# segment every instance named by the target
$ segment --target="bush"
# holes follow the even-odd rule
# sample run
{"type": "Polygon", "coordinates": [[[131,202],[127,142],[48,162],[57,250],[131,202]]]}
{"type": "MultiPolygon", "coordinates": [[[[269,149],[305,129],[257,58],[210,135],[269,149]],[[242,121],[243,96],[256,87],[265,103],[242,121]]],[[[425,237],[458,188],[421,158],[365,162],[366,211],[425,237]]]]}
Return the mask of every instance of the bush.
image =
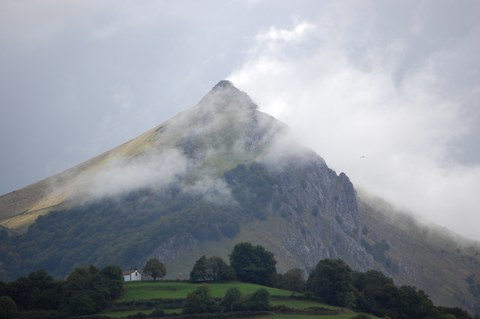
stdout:
{"type": "Polygon", "coordinates": [[[265,311],[269,309],[270,305],[269,294],[267,290],[263,288],[261,288],[253,293],[249,298],[246,305],[247,310],[254,311],[265,311]]]}
{"type": "Polygon", "coordinates": [[[200,286],[194,291],[188,295],[187,294],[186,303],[183,312],[186,314],[209,313],[217,312],[218,308],[211,294],[210,288],[206,286],[200,286]]]}
{"type": "Polygon", "coordinates": [[[224,312],[231,312],[239,310],[239,304],[241,300],[242,296],[239,288],[235,287],[232,287],[227,290],[221,302],[221,305],[224,312]]]}
{"type": "Polygon", "coordinates": [[[97,311],[96,304],[92,297],[86,293],[81,292],[69,298],[68,305],[68,312],[73,315],[86,315],[95,313],[97,311]]]}

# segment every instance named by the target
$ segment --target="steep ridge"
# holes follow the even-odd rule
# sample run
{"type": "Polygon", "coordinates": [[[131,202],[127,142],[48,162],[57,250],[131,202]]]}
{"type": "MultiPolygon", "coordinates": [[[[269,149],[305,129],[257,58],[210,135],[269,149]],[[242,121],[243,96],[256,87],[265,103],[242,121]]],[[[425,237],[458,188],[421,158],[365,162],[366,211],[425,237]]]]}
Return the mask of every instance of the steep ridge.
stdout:
{"type": "Polygon", "coordinates": [[[62,173],[17,191],[0,197],[0,222],[5,228],[0,228],[0,277],[11,279],[40,268],[59,276],[67,275],[75,266],[92,263],[100,266],[115,264],[125,267],[141,267],[147,259],[154,256],[166,262],[169,278],[185,278],[197,258],[204,254],[226,257],[236,242],[247,241],[263,245],[275,254],[280,272],[296,266],[308,271],[322,258],[342,258],[356,270],[378,269],[390,275],[400,284],[411,284],[424,289],[438,302],[448,305],[459,305],[473,311],[478,311],[480,295],[479,250],[478,244],[466,241],[460,246],[453,237],[417,224],[411,218],[389,212],[392,208],[363,194],[359,196],[346,175],[334,173],[320,156],[294,142],[289,136],[286,126],[268,115],[260,112],[250,98],[227,81],[221,81],[195,106],[127,143],[62,173]]]}

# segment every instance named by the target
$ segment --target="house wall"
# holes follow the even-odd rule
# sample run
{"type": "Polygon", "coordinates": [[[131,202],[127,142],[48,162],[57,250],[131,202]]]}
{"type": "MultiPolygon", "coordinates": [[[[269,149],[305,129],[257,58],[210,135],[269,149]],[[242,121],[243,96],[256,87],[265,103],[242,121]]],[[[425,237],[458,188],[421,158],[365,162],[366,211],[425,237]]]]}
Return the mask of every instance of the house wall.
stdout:
{"type": "Polygon", "coordinates": [[[132,281],[141,281],[142,279],[142,275],[136,270],[129,274],[125,275],[124,276],[124,280],[125,282],[132,281]]]}

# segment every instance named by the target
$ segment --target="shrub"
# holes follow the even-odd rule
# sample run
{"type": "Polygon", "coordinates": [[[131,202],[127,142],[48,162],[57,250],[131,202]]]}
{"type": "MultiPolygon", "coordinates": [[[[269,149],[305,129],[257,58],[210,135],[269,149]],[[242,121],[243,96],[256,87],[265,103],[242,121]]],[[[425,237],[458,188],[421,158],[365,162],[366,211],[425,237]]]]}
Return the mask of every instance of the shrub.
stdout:
{"type": "Polygon", "coordinates": [[[217,312],[218,308],[211,294],[210,288],[206,286],[201,286],[187,296],[185,306],[183,310],[184,314],[208,313],[217,312]]]}

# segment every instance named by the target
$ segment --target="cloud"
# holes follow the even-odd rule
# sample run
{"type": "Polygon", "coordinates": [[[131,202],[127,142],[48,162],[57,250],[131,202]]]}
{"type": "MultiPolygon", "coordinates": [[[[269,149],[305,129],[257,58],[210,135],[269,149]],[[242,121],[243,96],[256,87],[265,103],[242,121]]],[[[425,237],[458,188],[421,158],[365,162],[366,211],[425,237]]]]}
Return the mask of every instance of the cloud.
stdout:
{"type": "Polygon", "coordinates": [[[222,179],[208,176],[204,176],[204,177],[190,185],[185,185],[182,189],[183,192],[192,194],[201,195],[205,200],[219,204],[229,204],[233,203],[233,198],[229,187],[226,182],[222,179]]]}
{"type": "Polygon", "coordinates": [[[184,155],[179,151],[175,149],[168,149],[161,152],[146,153],[140,157],[126,159],[117,157],[112,158],[103,166],[101,170],[94,174],[88,184],[88,189],[85,190],[90,197],[99,198],[106,196],[111,196],[120,195],[127,192],[144,187],[159,188],[166,186],[176,181],[180,177],[185,174],[188,168],[188,161],[184,155]]]}
{"type": "Polygon", "coordinates": [[[476,136],[478,124],[472,120],[472,101],[479,101],[479,57],[467,49],[479,46],[472,36],[480,36],[478,24],[465,23],[454,30],[446,30],[444,42],[438,44],[437,17],[431,13],[431,7],[385,8],[374,2],[369,10],[357,10],[347,7],[348,2],[340,2],[331,6],[315,19],[297,20],[289,27],[272,26],[258,33],[243,65],[228,76],[233,83],[250,95],[261,109],[288,124],[298,139],[325,158],[329,166],[348,175],[356,185],[382,197],[403,208],[411,210],[432,221],[469,237],[480,239],[480,235],[474,225],[480,225],[480,204],[474,199],[480,186],[480,163],[476,161],[467,165],[459,155],[468,156],[468,150],[459,151],[463,139],[476,136]],[[379,14],[390,16],[392,9],[399,9],[397,18],[386,22],[379,14]],[[459,46],[445,46],[451,41],[456,41],[459,46]]]}

